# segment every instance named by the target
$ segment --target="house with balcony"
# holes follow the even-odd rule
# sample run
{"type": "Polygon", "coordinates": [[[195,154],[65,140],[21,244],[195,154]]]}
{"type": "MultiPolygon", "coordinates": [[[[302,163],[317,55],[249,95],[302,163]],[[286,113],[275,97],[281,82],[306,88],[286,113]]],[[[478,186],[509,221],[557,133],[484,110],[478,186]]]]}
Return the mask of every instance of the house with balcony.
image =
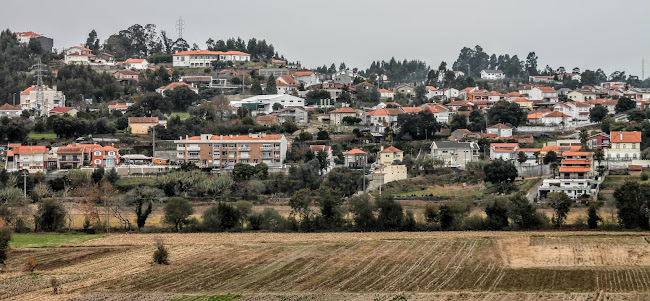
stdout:
{"type": "Polygon", "coordinates": [[[91,164],[93,167],[97,167],[112,168],[118,165],[120,157],[118,149],[111,145],[109,146],[105,146],[93,149],[92,154],[91,164]]]}
{"type": "Polygon", "coordinates": [[[450,167],[457,167],[464,168],[468,162],[479,161],[479,147],[477,143],[473,142],[442,141],[433,141],[431,145],[431,154],[434,160],[435,159],[443,161],[445,166],[450,167]]]}
{"type": "Polygon", "coordinates": [[[220,135],[204,134],[174,141],[177,147],[177,160],[181,162],[192,163],[200,167],[210,167],[221,170],[230,170],[238,163],[253,165],[264,163],[271,169],[280,169],[284,163],[288,146],[288,141],[284,135],[259,133],[251,133],[247,135],[220,135]]]}
{"type": "Polygon", "coordinates": [[[593,156],[593,152],[575,151],[566,151],[561,154],[562,160],[558,171],[558,175],[548,179],[544,179],[538,190],[538,198],[542,203],[549,192],[563,192],[573,199],[581,198],[583,195],[594,196],[598,194],[599,185],[602,180],[594,171],[593,156]]]}
{"type": "Polygon", "coordinates": [[[73,145],[69,145],[67,146],[59,147],[56,152],[57,160],[57,169],[76,169],[82,167],[84,164],[84,149],[85,148],[73,145]]]}
{"type": "Polygon", "coordinates": [[[606,148],[610,147],[611,143],[611,137],[606,133],[601,132],[601,133],[596,134],[590,136],[588,143],[589,148],[593,149],[600,148],[606,148]]]}
{"type": "Polygon", "coordinates": [[[277,121],[281,124],[287,121],[289,121],[300,124],[308,123],[309,119],[308,117],[308,113],[303,107],[295,106],[286,107],[276,111],[272,113],[277,116],[277,121]]]}
{"type": "Polygon", "coordinates": [[[9,172],[13,172],[22,170],[26,170],[31,174],[40,173],[46,173],[48,159],[49,149],[44,146],[26,146],[18,145],[7,151],[5,169],[9,172]]]}
{"type": "Polygon", "coordinates": [[[368,153],[359,149],[353,149],[344,153],[343,152],[344,156],[345,166],[349,168],[356,169],[365,169],[368,164],[367,161],[368,153]]]}
{"type": "Polygon", "coordinates": [[[517,154],[519,150],[519,143],[490,143],[490,160],[501,159],[505,161],[517,159],[517,154]]]}

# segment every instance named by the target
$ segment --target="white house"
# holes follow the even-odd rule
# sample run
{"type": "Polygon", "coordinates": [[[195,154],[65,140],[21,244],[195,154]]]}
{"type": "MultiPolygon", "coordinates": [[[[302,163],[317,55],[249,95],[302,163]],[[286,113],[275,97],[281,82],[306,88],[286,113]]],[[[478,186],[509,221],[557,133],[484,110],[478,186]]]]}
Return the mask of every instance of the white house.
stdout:
{"type": "Polygon", "coordinates": [[[277,94],[293,94],[291,93],[298,90],[299,83],[298,85],[298,83],[294,78],[289,75],[281,75],[276,78],[276,86],[277,94]]]}
{"type": "Polygon", "coordinates": [[[319,84],[320,82],[319,78],[317,73],[313,71],[296,71],[291,74],[294,79],[300,84],[302,84],[306,87],[316,84],[319,84]]]}
{"type": "Polygon", "coordinates": [[[21,116],[20,115],[22,114],[22,110],[19,106],[15,106],[8,104],[3,104],[0,108],[0,117],[16,118],[21,116]]]}
{"type": "Polygon", "coordinates": [[[494,125],[487,128],[487,133],[490,134],[496,134],[497,136],[498,137],[503,138],[512,137],[512,133],[513,129],[501,123],[499,123],[494,125]]]}
{"type": "Polygon", "coordinates": [[[304,99],[290,95],[282,94],[277,94],[275,95],[259,95],[247,98],[237,101],[231,101],[230,105],[237,108],[245,106],[252,110],[253,112],[257,113],[257,112],[269,114],[269,113],[273,112],[273,105],[277,103],[278,104],[282,105],[282,107],[304,107],[305,103],[304,99]]]}
{"type": "Polygon", "coordinates": [[[67,64],[74,64],[89,65],[95,56],[92,52],[92,50],[85,47],[79,46],[68,48],[65,52],[64,62],[67,64]]]}
{"type": "Polygon", "coordinates": [[[149,62],[145,59],[140,59],[130,58],[125,61],[123,66],[127,69],[143,70],[149,68],[149,62]]]}
{"type": "Polygon", "coordinates": [[[582,102],[568,102],[566,103],[560,103],[554,106],[553,110],[559,112],[563,113],[569,116],[571,121],[573,125],[581,124],[589,122],[589,113],[590,105],[586,103],[582,102]]]}
{"type": "Polygon", "coordinates": [[[529,95],[528,99],[533,100],[543,100],[546,102],[558,103],[558,95],[557,91],[550,87],[542,86],[539,87],[534,87],[528,91],[528,95],[529,95]]]}
{"type": "Polygon", "coordinates": [[[592,109],[598,105],[601,105],[608,109],[609,114],[614,114],[615,112],[615,107],[618,102],[618,100],[614,99],[592,99],[594,100],[589,100],[585,102],[590,105],[590,109],[592,109]]]}
{"type": "Polygon", "coordinates": [[[379,89],[380,97],[380,98],[385,99],[393,99],[394,97],[394,92],[391,91],[383,88],[381,89],[379,89]]]}
{"type": "Polygon", "coordinates": [[[157,88],[155,91],[160,94],[164,96],[167,91],[170,91],[175,89],[178,87],[184,86],[191,90],[192,91],[198,94],[198,88],[192,86],[186,83],[182,82],[172,82],[171,84],[157,88]]]}
{"type": "Polygon", "coordinates": [[[553,112],[544,113],[539,119],[540,124],[551,125],[558,125],[562,124],[566,125],[570,122],[571,118],[571,117],[561,112],[557,111],[553,111],[553,112]]]}
{"type": "Polygon", "coordinates": [[[506,161],[516,159],[517,153],[519,149],[518,143],[490,143],[490,160],[501,159],[506,161]]]}
{"type": "Polygon", "coordinates": [[[481,79],[490,80],[500,80],[505,78],[505,73],[501,70],[495,70],[485,69],[480,72],[481,79]]]}
{"type": "Polygon", "coordinates": [[[401,107],[399,108],[388,108],[378,109],[371,111],[366,114],[367,122],[375,126],[375,131],[381,132],[387,127],[393,128],[397,127],[397,123],[398,115],[406,113],[401,107]]]}
{"type": "Polygon", "coordinates": [[[229,51],[225,52],[219,51],[199,50],[185,51],[177,53],[173,55],[173,67],[183,67],[198,68],[211,67],[211,62],[216,61],[228,61],[241,62],[250,61],[250,54],[238,51],[229,51]]]}
{"type": "Polygon", "coordinates": [[[441,96],[443,93],[442,91],[432,86],[426,86],[427,95],[426,93],[427,100],[437,96],[441,96]]]}

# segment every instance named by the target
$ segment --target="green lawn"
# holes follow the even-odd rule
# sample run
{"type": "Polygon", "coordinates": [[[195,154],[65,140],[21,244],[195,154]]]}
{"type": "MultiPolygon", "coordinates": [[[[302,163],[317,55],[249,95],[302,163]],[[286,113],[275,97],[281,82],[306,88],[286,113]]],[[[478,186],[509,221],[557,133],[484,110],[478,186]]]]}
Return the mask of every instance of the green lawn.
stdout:
{"type": "Polygon", "coordinates": [[[180,116],[181,121],[182,120],[184,120],[190,117],[189,112],[172,112],[169,116],[170,119],[176,116],[180,116]]]}
{"type": "Polygon", "coordinates": [[[125,191],[129,190],[138,186],[155,186],[155,178],[147,177],[122,177],[115,183],[115,187],[121,190],[121,191],[125,191]]]}
{"type": "Polygon", "coordinates": [[[105,235],[97,234],[62,234],[56,233],[54,234],[12,234],[12,238],[10,242],[10,247],[21,248],[37,248],[54,247],[65,244],[71,244],[78,243],[102,237],[105,235]]]}
{"type": "Polygon", "coordinates": [[[56,134],[52,132],[38,133],[34,132],[30,132],[28,135],[28,138],[34,140],[42,140],[40,139],[52,140],[57,138],[56,134]]]}

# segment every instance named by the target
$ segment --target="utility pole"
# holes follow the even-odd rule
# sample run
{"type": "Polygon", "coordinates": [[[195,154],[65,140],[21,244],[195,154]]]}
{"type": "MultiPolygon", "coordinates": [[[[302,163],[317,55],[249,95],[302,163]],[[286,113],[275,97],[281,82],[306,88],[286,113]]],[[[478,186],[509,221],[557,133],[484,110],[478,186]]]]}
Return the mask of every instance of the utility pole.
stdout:
{"type": "Polygon", "coordinates": [[[645,74],[644,72],[645,62],[644,58],[642,58],[642,76],[641,81],[645,80],[645,74]]]}
{"type": "Polygon", "coordinates": [[[27,182],[28,172],[25,170],[23,174],[24,180],[24,197],[27,198],[27,194],[26,192],[27,184],[26,186],[27,182]]]}
{"type": "Polygon", "coordinates": [[[156,139],[155,132],[155,127],[156,126],[152,127],[153,131],[152,144],[153,145],[152,156],[153,157],[155,158],[156,157],[155,154],[155,137],[156,139]]]}
{"type": "Polygon", "coordinates": [[[15,106],[16,105],[15,100],[16,93],[13,93],[13,105],[15,106]]]}

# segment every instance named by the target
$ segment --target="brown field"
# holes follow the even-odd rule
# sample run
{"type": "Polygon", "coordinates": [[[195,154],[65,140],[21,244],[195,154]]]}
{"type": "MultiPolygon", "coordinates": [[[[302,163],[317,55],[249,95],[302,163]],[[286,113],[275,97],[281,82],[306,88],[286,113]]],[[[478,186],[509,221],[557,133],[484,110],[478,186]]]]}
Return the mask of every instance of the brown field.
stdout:
{"type": "Polygon", "coordinates": [[[50,248],[10,250],[8,263],[0,277],[0,299],[21,300],[171,300],[185,296],[242,295],[242,300],[564,300],[650,300],[650,233],[596,232],[397,232],[392,233],[339,233],[305,234],[257,233],[189,234],[115,234],[77,244],[50,248]],[[153,242],[161,236],[170,249],[170,266],[152,265],[153,242]],[[62,281],[62,294],[54,296],[48,287],[51,276],[62,281]],[[32,256],[38,264],[34,273],[23,272],[24,261],[32,256]]]}

